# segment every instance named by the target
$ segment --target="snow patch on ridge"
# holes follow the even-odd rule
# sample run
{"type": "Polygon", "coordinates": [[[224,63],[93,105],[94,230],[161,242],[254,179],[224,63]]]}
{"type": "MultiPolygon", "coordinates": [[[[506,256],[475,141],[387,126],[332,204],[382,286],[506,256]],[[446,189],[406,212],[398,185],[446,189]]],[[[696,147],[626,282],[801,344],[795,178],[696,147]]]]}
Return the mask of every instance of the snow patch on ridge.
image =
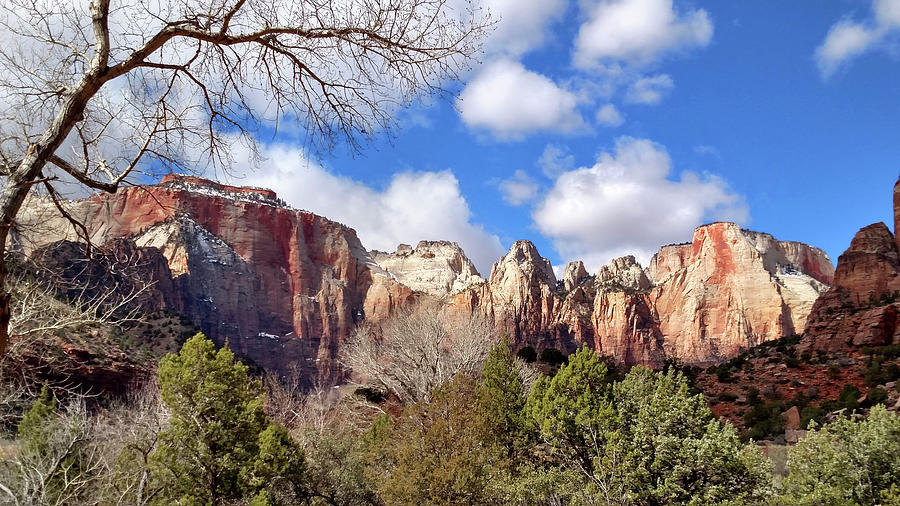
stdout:
{"type": "MultiPolygon", "coordinates": [[[[241,202],[264,205],[274,207],[289,209],[293,209],[283,200],[279,198],[271,198],[260,193],[252,192],[233,192],[211,186],[176,179],[159,184],[159,186],[175,189],[212,197],[218,197],[237,202],[241,202]]],[[[251,190],[262,189],[253,187],[244,187],[251,190]]]]}

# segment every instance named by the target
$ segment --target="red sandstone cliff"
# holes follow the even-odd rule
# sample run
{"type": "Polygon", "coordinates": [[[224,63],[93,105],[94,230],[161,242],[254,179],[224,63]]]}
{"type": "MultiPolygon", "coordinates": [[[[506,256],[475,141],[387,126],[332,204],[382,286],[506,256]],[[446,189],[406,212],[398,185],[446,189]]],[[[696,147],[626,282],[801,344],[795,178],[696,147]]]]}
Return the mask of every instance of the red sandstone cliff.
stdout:
{"type": "MultiPolygon", "coordinates": [[[[227,338],[231,347],[265,368],[285,372],[298,365],[309,377],[316,371],[327,377],[336,371],[331,363],[341,342],[363,318],[382,318],[412,298],[412,290],[397,282],[373,262],[352,229],[319,216],[281,206],[271,191],[232,192],[230,188],[215,184],[207,186],[196,180],[175,180],[156,186],[124,188],[113,194],[99,194],[71,204],[71,213],[84,222],[95,245],[121,238],[131,238],[137,245],[160,249],[168,262],[176,292],[169,308],[190,317],[211,337],[222,343],[227,338]]],[[[34,198],[21,220],[32,220],[57,232],[40,234],[23,242],[26,250],[63,238],[76,239],[76,235],[67,222],[47,219],[47,203],[34,198]]]]}
{"type": "Polygon", "coordinates": [[[622,257],[601,268],[595,276],[589,276],[579,261],[566,266],[562,282],[557,284],[548,263],[528,241],[518,241],[504,258],[494,264],[489,282],[458,294],[449,300],[450,305],[486,313],[519,343],[537,346],[559,346],[570,350],[583,343],[602,353],[626,362],[660,366],[667,357],[676,357],[688,363],[704,364],[723,360],[761,342],[801,332],[814,301],[828,287],[816,278],[831,279],[833,268],[823,251],[798,243],[778,242],[771,235],[742,230],[734,223],[715,223],[697,228],[690,244],[663,247],[645,272],[633,257],[622,257]]]}
{"type": "MultiPolygon", "coordinates": [[[[126,238],[140,248],[158,250],[167,263],[168,273],[157,272],[165,308],[184,314],[212,337],[231,346],[264,367],[284,372],[298,366],[307,378],[332,379],[337,369],[333,360],[342,341],[362,319],[379,320],[418,297],[438,297],[451,311],[480,312],[494,320],[518,345],[553,346],[570,351],[583,344],[628,363],[660,365],[667,356],[676,356],[689,363],[708,363],[732,356],[744,348],[802,330],[813,302],[834,273],[829,260],[822,251],[799,243],[779,242],[769,235],[746,231],[731,223],[716,223],[697,228],[691,243],[660,248],[646,271],[631,257],[621,257],[590,276],[579,261],[569,265],[559,283],[548,260],[529,241],[517,241],[493,267],[487,280],[482,279],[460,249],[451,242],[421,242],[416,248],[402,247],[392,254],[366,252],[352,229],[314,214],[287,208],[271,190],[236,188],[193,178],[174,177],[156,186],[130,188],[69,203],[69,212],[84,222],[93,242],[102,244],[126,238]]],[[[21,218],[24,225],[44,227],[40,233],[13,238],[24,254],[61,239],[78,240],[77,233],[44,202],[35,197],[21,218]]]]}
{"type": "MultiPolygon", "coordinates": [[[[900,343],[900,251],[897,239],[884,223],[876,223],[860,229],[853,239],[849,247],[839,258],[831,289],[817,300],[811,312],[805,334],[804,345],[817,349],[835,351],[850,346],[884,345],[900,343]]],[[[893,200],[895,221],[894,230],[900,225],[900,178],[894,188],[893,200]]]]}
{"type": "Polygon", "coordinates": [[[696,229],[691,246],[691,252],[682,268],[673,272],[653,288],[650,296],[659,317],[659,328],[664,337],[666,352],[688,362],[708,362],[735,355],[741,350],[775,338],[801,332],[812,303],[827,287],[802,271],[802,265],[793,265],[780,254],[760,245],[759,234],[743,231],[734,223],[715,223],[696,229]]]}

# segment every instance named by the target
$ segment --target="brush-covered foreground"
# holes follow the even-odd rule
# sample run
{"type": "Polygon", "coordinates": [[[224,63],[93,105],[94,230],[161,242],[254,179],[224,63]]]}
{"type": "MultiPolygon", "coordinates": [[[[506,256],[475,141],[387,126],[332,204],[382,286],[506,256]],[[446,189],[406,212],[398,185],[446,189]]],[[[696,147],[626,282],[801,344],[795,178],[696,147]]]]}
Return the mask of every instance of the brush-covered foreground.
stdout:
{"type": "MultiPolygon", "coordinates": [[[[0,502],[12,504],[627,504],[897,504],[900,497],[900,418],[876,405],[862,422],[842,417],[814,432],[789,451],[787,478],[779,479],[756,445],[743,443],[732,424],[718,420],[680,371],[655,372],[640,366],[620,375],[588,350],[577,351],[553,376],[532,377],[502,341],[492,347],[474,372],[460,372],[419,400],[402,406],[391,393],[373,389],[301,393],[287,382],[255,379],[227,348],[218,349],[199,333],[159,365],[158,386],[148,385],[127,402],[89,409],[83,397],[43,389],[8,428],[0,455],[0,502]]],[[[14,420],[15,405],[4,404],[6,420],[14,420]]]]}

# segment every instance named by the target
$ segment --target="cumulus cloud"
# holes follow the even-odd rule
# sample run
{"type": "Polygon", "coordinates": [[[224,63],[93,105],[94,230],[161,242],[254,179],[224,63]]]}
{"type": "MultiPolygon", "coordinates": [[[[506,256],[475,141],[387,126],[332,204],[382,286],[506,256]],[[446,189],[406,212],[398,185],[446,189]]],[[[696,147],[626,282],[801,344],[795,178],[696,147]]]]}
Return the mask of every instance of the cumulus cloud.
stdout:
{"type": "Polygon", "coordinates": [[[820,72],[823,77],[830,77],[840,66],[845,61],[861,54],[866,51],[877,38],[874,31],[860,24],[848,21],[841,21],[831,27],[824,41],[817,49],[815,55],[820,72]]]}
{"type": "Polygon", "coordinates": [[[624,122],[624,118],[613,104],[606,104],[597,111],[596,119],[599,124],[606,126],[615,127],[619,126],[624,122]]]}
{"type": "Polygon", "coordinates": [[[509,60],[500,60],[484,67],[481,71],[462,91],[456,104],[463,120],[470,127],[487,130],[500,139],[521,139],[527,134],[542,131],[571,132],[583,126],[583,120],[577,109],[578,99],[575,94],[561,87],[545,76],[525,69],[521,63],[509,60]]]}
{"type": "Polygon", "coordinates": [[[538,189],[538,185],[524,170],[516,170],[513,176],[500,182],[498,185],[504,200],[511,205],[515,206],[519,206],[531,200],[537,195],[538,189]]]}
{"type": "MultiPolygon", "coordinates": [[[[275,189],[280,197],[296,208],[305,209],[354,228],[366,249],[393,251],[400,242],[414,245],[420,240],[442,239],[458,242],[482,273],[489,272],[490,267],[505,251],[498,237],[486,231],[483,226],[474,222],[467,202],[461,192],[457,179],[450,171],[428,172],[407,172],[394,174],[386,188],[380,189],[333,173],[308,159],[301,148],[277,144],[264,147],[262,154],[266,159],[259,168],[248,172],[246,178],[234,182],[275,189]]],[[[237,160],[236,167],[248,167],[251,161],[245,154],[237,160]]]]}
{"type": "Polygon", "coordinates": [[[532,216],[537,229],[552,240],[557,251],[566,260],[582,259],[592,272],[618,255],[633,254],[645,265],[653,253],[663,244],[690,240],[694,228],[707,221],[724,220],[745,223],[750,217],[744,198],[732,192],[725,181],[716,176],[684,172],[677,181],[670,179],[672,162],[665,149],[649,140],[622,137],[617,140],[614,153],[602,152],[593,166],[575,169],[561,174],[550,191],[536,207],[532,216]]]}
{"type": "Polygon", "coordinates": [[[705,46],[710,42],[713,32],[713,24],[707,12],[703,9],[691,10],[681,13],[676,11],[672,0],[588,0],[582,3],[588,19],[580,28],[575,41],[574,63],[581,68],[594,67],[612,61],[622,61],[635,65],[642,65],[653,61],[668,53],[705,46]]]}
{"type": "Polygon", "coordinates": [[[485,42],[485,50],[489,57],[518,57],[532,49],[539,47],[545,42],[548,26],[554,21],[559,19],[565,11],[568,4],[567,0],[481,0],[478,5],[488,10],[492,18],[497,21],[495,28],[490,34],[485,42]]]}
{"type": "Polygon", "coordinates": [[[629,88],[626,95],[626,100],[631,103],[654,105],[660,103],[665,95],[674,88],[674,82],[670,76],[665,74],[662,74],[654,76],[641,78],[634,82],[629,88]]]}
{"type": "Polygon", "coordinates": [[[566,148],[551,144],[547,144],[541,156],[537,161],[537,165],[547,177],[554,178],[560,174],[575,167],[574,156],[570,154],[566,148]]]}
{"type": "Polygon", "coordinates": [[[900,31],[900,0],[874,0],[872,6],[872,14],[869,19],[861,22],[845,19],[840,20],[831,26],[822,44],[816,48],[814,56],[821,75],[824,79],[828,78],[850,60],[880,45],[888,38],[900,31]]]}

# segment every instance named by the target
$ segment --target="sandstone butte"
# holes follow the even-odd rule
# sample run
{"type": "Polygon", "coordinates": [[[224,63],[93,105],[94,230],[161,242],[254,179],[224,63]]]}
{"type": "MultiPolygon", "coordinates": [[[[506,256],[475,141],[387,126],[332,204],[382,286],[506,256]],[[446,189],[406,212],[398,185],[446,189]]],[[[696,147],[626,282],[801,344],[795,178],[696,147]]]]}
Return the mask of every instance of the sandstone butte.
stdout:
{"type": "MultiPolygon", "coordinates": [[[[668,356],[693,364],[715,363],[761,342],[800,332],[815,301],[831,282],[835,271],[824,251],[800,243],[776,241],[771,235],[742,230],[734,223],[714,223],[697,228],[690,243],[662,247],[645,270],[631,257],[621,257],[591,276],[580,261],[569,264],[559,282],[551,265],[529,241],[518,241],[493,266],[487,279],[482,278],[457,244],[443,241],[423,241],[415,247],[401,245],[395,253],[367,252],[351,228],[311,213],[286,207],[271,190],[227,186],[197,178],[169,175],[159,185],[124,188],[115,193],[65,202],[69,213],[83,223],[94,246],[129,243],[145,258],[158,258],[144,276],[156,282],[154,295],[146,297],[152,309],[177,312],[193,320],[204,332],[267,369],[284,372],[297,368],[308,382],[338,380],[337,353],[342,341],[364,320],[377,321],[420,298],[439,300],[449,311],[482,313],[496,322],[517,346],[556,347],[570,352],[582,344],[630,364],[660,365],[668,356]]],[[[60,247],[59,241],[83,241],[78,232],[44,199],[32,197],[21,215],[10,246],[25,255],[74,250],[60,247]]]]}
{"type": "MultiPolygon", "coordinates": [[[[860,346],[880,346],[900,343],[900,238],[894,236],[885,224],[879,222],[860,229],[853,238],[848,249],[839,257],[832,287],[817,300],[810,314],[804,335],[803,347],[828,351],[841,351],[860,346]]],[[[895,233],[900,225],[900,178],[893,189],[894,223],[895,233]]]]}

